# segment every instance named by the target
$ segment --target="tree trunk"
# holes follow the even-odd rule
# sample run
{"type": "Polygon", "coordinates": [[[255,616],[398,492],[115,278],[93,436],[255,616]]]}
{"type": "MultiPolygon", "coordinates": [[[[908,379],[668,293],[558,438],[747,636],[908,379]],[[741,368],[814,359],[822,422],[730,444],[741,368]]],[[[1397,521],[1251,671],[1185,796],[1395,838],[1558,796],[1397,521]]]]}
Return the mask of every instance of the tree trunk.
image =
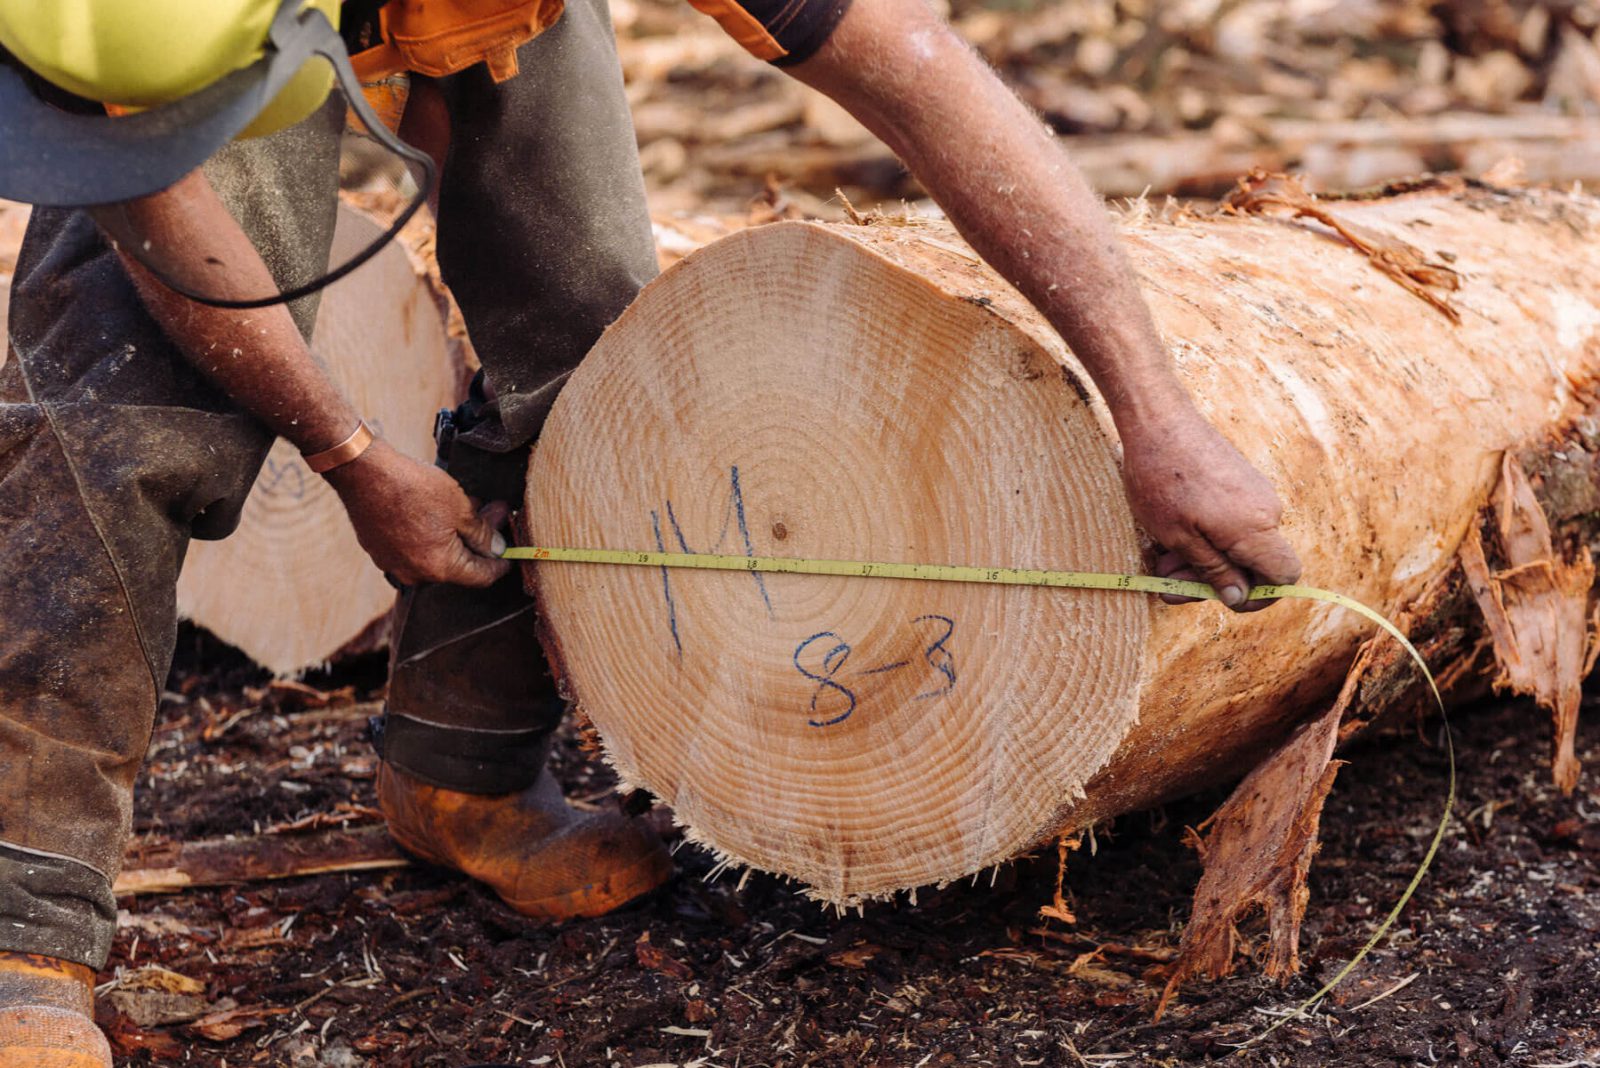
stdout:
{"type": "MultiPolygon", "coordinates": [[[[543,602],[546,645],[569,693],[596,724],[622,777],[670,803],[693,837],[732,861],[796,877],[823,899],[842,902],[970,875],[1065,831],[1245,774],[1338,691],[1371,626],[1333,607],[1293,601],[1241,618],[1212,605],[1166,608],[1141,595],[545,563],[529,569],[543,602]]],[[[1150,555],[1122,497],[1115,429],[1086,375],[1047,324],[943,225],[882,219],[864,227],[785,223],[740,232],[694,253],[652,285],[610,331],[564,390],[532,462],[526,524],[532,544],[1132,572],[1147,569],[1150,555]]],[[[1124,217],[1124,239],[1181,374],[1206,413],[1278,486],[1309,583],[1339,590],[1395,615],[1446,576],[1501,475],[1503,452],[1568,427],[1600,372],[1600,204],[1585,196],[1432,182],[1371,200],[1313,204],[1291,184],[1257,183],[1229,214],[1124,217]]]]}

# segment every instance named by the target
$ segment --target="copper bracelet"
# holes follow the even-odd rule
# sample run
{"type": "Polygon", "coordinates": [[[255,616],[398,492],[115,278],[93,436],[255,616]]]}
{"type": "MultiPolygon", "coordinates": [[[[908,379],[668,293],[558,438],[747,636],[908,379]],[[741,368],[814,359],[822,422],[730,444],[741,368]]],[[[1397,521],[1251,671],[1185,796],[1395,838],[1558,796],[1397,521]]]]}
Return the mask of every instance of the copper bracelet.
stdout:
{"type": "Polygon", "coordinates": [[[354,431],[344,440],[328,449],[313,454],[303,455],[304,461],[313,473],[322,474],[355,460],[363,454],[376,438],[364,420],[360,420],[354,431]]]}

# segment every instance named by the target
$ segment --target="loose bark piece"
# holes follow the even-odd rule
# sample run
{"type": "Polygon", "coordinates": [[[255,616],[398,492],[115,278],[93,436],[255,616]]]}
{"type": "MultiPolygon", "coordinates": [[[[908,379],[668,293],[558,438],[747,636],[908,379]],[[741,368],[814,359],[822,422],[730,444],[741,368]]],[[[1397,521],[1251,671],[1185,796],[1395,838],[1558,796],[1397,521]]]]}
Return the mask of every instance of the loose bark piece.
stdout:
{"type": "MultiPolygon", "coordinates": [[[[1253,770],[1209,820],[1210,834],[1194,843],[1203,857],[1204,874],[1195,892],[1193,910],[1181,944],[1178,964],[1171,972],[1156,1013],[1158,1019],[1182,983],[1196,974],[1216,978],[1232,973],[1236,963],[1236,922],[1259,905],[1269,918],[1266,973],[1284,982],[1298,971],[1298,935],[1309,894],[1307,883],[1310,863],[1318,849],[1317,837],[1321,811],[1339,766],[1346,762],[1332,760],[1333,752],[1395,703],[1393,683],[1380,701],[1362,690],[1371,675],[1389,676],[1398,669],[1406,678],[1404,689],[1428,690],[1406,650],[1382,633],[1363,643],[1331,708],[1253,770]]],[[[1454,568],[1441,573],[1409,609],[1394,615],[1396,627],[1412,638],[1415,619],[1436,619],[1460,574],[1454,568]]],[[[1440,693],[1450,697],[1454,673],[1444,669],[1434,680],[1440,693]]],[[[1452,665],[1471,668],[1477,657],[1470,656],[1452,665]]]]}
{"type": "MultiPolygon", "coordinates": [[[[1211,605],[1169,609],[1137,597],[1021,589],[554,564],[534,566],[552,658],[625,779],[662,797],[698,839],[733,861],[795,876],[836,902],[964,876],[1074,829],[1248,773],[1338,689],[1370,628],[1354,615],[1298,601],[1240,618],[1211,605]]],[[[609,331],[563,391],[532,462],[526,513],[533,544],[1130,571],[1147,566],[1119,484],[1115,428],[1080,367],[1048,325],[947,228],[906,218],[861,225],[774,224],[738,232],[690,255],[658,279],[609,331]]],[[[1582,195],[1421,182],[1396,195],[1339,199],[1336,218],[1374,247],[1406,244],[1459,272],[1458,323],[1429,312],[1316,222],[1155,212],[1122,219],[1124,241],[1179,371],[1201,408],[1280,489],[1309,583],[1338,589],[1392,615],[1441,580],[1497,480],[1502,455],[1572,424],[1600,372],[1600,204],[1582,195]]]]}
{"type": "Polygon", "coordinates": [[[1406,242],[1356,226],[1340,218],[1309,194],[1297,178],[1258,169],[1240,180],[1238,187],[1224,202],[1226,208],[1248,214],[1286,213],[1295,218],[1310,218],[1323,223],[1369,259],[1372,264],[1410,292],[1437,308],[1453,322],[1459,323],[1461,317],[1444,294],[1460,289],[1460,277],[1444,264],[1429,263],[1421,251],[1406,242]]]}
{"type": "Polygon", "coordinates": [[[189,1030],[213,1042],[226,1042],[234,1039],[247,1030],[263,1027],[274,1017],[288,1014],[294,1011],[293,1007],[273,1007],[254,1006],[222,1010],[205,1016],[188,1025],[189,1030]]]}
{"type": "Polygon", "coordinates": [[[205,983],[156,965],[149,965],[120,975],[110,989],[100,994],[117,1013],[139,1028],[159,1027],[192,1021],[214,1010],[205,997],[205,983]]]}
{"type": "Polygon", "coordinates": [[[1553,779],[1564,794],[1574,790],[1581,770],[1574,747],[1583,678],[1588,664],[1589,602],[1595,575],[1594,561],[1586,547],[1570,562],[1555,552],[1547,519],[1520,464],[1509,452],[1504,459],[1494,507],[1499,546],[1510,566],[1491,573],[1478,530],[1472,529],[1459,553],[1467,578],[1492,638],[1499,672],[1495,688],[1530,695],[1552,714],[1554,729],[1553,779]]]}
{"type": "MultiPolygon", "coordinates": [[[[283,676],[327,661],[360,637],[365,648],[382,647],[387,633],[373,627],[385,620],[395,593],[358,544],[336,493],[306,467],[295,447],[280,439],[273,447],[247,501],[238,530],[225,541],[193,543],[178,585],[179,612],[283,676]]],[[[438,409],[455,403],[460,391],[460,355],[446,335],[447,306],[405,247],[393,243],[355,273],[325,290],[311,348],[377,434],[402,452],[419,459],[432,459],[432,422],[438,409]]],[[[371,241],[379,231],[377,223],[348,204],[341,204],[335,239],[335,258],[371,241]]]]}
{"type": "Polygon", "coordinates": [[[1267,975],[1284,980],[1298,971],[1298,933],[1309,895],[1305,880],[1318,846],[1318,828],[1324,803],[1342,761],[1331,759],[1345,705],[1342,700],[1301,730],[1275,754],[1251,771],[1208,822],[1211,828],[1201,847],[1205,868],[1195,895],[1194,909],[1183,936],[1179,957],[1157,1008],[1158,1018],[1184,979],[1199,973],[1214,978],[1232,973],[1237,939],[1236,924],[1251,908],[1260,907],[1266,914],[1270,930],[1265,968],[1267,975]]]}
{"type": "Polygon", "coordinates": [[[407,866],[411,861],[389,838],[386,828],[380,825],[295,835],[287,834],[134,846],[124,859],[124,869],[113,886],[118,896],[180,892],[195,887],[216,886],[349,871],[363,871],[407,866]]]}

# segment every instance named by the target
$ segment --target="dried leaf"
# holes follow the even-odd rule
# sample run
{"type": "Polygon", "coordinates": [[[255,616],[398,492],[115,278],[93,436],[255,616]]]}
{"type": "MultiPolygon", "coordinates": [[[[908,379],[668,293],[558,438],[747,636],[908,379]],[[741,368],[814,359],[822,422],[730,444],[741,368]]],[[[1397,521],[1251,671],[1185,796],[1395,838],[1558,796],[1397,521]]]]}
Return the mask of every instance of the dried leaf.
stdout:
{"type": "Polygon", "coordinates": [[[264,1026],[271,1017],[292,1012],[290,1008],[271,1008],[259,1007],[236,1008],[210,1014],[188,1025],[188,1030],[210,1040],[220,1042],[233,1040],[246,1031],[264,1026]]]}
{"type": "Polygon", "coordinates": [[[126,991],[148,991],[187,995],[201,995],[205,990],[204,982],[156,965],[150,965],[123,974],[117,982],[116,989],[126,991]]]}
{"type": "Polygon", "coordinates": [[[142,1053],[157,1061],[179,1060],[189,1052],[190,1043],[182,1043],[166,1032],[142,1030],[108,1005],[97,1013],[96,1021],[105,1033],[114,1053],[120,1057],[131,1058],[142,1053]]]}
{"type": "Polygon", "coordinates": [[[836,966],[860,970],[865,968],[866,964],[877,956],[882,951],[881,947],[866,942],[862,942],[843,950],[837,951],[829,955],[828,962],[836,966]]]}
{"type": "Polygon", "coordinates": [[[247,929],[229,928],[223,934],[219,943],[219,949],[234,951],[264,948],[289,944],[289,940],[283,935],[276,924],[263,927],[247,929]]]}

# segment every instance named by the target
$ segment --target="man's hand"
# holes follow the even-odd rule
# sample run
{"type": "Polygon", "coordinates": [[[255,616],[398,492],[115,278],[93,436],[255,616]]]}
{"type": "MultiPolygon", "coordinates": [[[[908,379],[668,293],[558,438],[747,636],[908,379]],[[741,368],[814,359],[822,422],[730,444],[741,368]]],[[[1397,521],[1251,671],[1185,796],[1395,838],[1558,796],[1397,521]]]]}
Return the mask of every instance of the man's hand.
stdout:
{"type": "MultiPolygon", "coordinates": [[[[507,573],[511,564],[500,557],[506,542],[495,530],[494,505],[480,515],[457,483],[441,469],[410,459],[379,439],[357,459],[325,474],[344,504],[360,544],[377,566],[401,584],[444,582],[479,588],[489,586],[507,573]]],[[[497,517],[503,522],[504,512],[501,505],[497,517]]]]}
{"type": "MultiPolygon", "coordinates": [[[[1157,574],[1211,584],[1225,605],[1239,611],[1259,610],[1271,601],[1245,601],[1248,590],[1257,584],[1290,584],[1300,578],[1300,559],[1278,530],[1283,508],[1271,484],[1191,406],[1164,415],[1158,424],[1141,424],[1123,430],[1124,461],[1123,472],[1129,503],[1138,522],[1167,551],[1158,562],[1157,574]]],[[[1168,596],[1169,603],[1181,603],[1190,599],[1168,596]]]]}

